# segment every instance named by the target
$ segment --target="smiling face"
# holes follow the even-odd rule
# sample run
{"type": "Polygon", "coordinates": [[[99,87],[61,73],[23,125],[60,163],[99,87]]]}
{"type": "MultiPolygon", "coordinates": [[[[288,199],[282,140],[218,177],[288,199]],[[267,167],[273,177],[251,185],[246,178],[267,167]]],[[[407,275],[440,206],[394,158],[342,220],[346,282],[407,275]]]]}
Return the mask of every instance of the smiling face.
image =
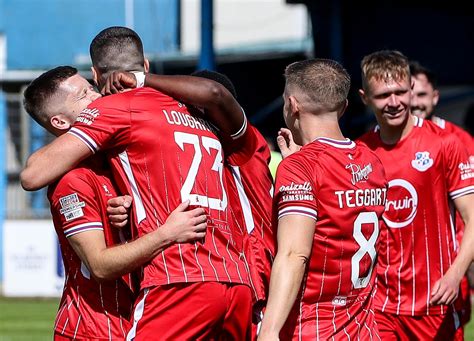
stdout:
{"type": "Polygon", "coordinates": [[[83,77],[77,74],[60,83],[58,93],[59,99],[63,102],[62,109],[62,113],[65,119],[71,124],[74,122],[82,110],[86,108],[90,103],[101,96],[100,94],[96,92],[91,84],[83,77]]]}
{"type": "Polygon", "coordinates": [[[365,104],[371,108],[375,114],[378,123],[380,127],[394,128],[398,127],[403,128],[410,114],[411,86],[410,81],[408,77],[403,77],[397,80],[391,77],[380,79],[373,78],[369,79],[365,90],[360,90],[361,97],[365,104]]]}
{"type": "Polygon", "coordinates": [[[429,118],[432,114],[436,105],[437,105],[439,98],[439,94],[438,90],[434,89],[432,85],[429,81],[426,75],[421,73],[416,75],[412,76],[413,88],[411,92],[411,110],[412,114],[422,118],[429,118]]]}
{"type": "Polygon", "coordinates": [[[77,74],[75,74],[60,83],[56,91],[53,95],[47,106],[47,110],[49,114],[49,124],[52,128],[53,133],[56,135],[60,135],[68,131],[76,120],[80,113],[84,109],[92,102],[101,96],[85,78],[77,74]]]}

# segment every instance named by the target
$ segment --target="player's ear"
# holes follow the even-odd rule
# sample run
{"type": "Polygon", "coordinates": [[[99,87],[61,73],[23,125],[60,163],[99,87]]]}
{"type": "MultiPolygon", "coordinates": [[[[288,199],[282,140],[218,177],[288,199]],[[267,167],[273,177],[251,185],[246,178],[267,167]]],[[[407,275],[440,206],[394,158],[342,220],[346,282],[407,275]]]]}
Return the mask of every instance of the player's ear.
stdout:
{"type": "Polygon", "coordinates": [[[93,65],[92,67],[91,65],[91,69],[93,80],[96,86],[98,86],[99,82],[98,84],[98,73],[93,65]]]}
{"type": "Polygon", "coordinates": [[[433,91],[433,106],[436,106],[439,100],[439,91],[435,89],[433,91]]]}
{"type": "Polygon", "coordinates": [[[344,105],[343,105],[338,113],[338,119],[340,119],[342,117],[348,106],[348,101],[346,98],[344,105]]]}
{"type": "Polygon", "coordinates": [[[147,73],[149,72],[149,61],[146,57],[144,60],[144,72],[147,73]]]}
{"type": "Polygon", "coordinates": [[[298,101],[295,96],[291,95],[288,97],[289,101],[289,113],[292,115],[294,115],[298,113],[300,109],[300,105],[298,101]]]}
{"type": "Polygon", "coordinates": [[[62,131],[66,131],[70,129],[71,125],[68,121],[63,118],[61,114],[57,115],[55,115],[50,118],[50,123],[52,127],[58,130],[62,131]]]}
{"type": "Polygon", "coordinates": [[[359,89],[358,92],[361,99],[364,104],[365,105],[369,104],[368,103],[367,97],[363,89],[359,89]]]}

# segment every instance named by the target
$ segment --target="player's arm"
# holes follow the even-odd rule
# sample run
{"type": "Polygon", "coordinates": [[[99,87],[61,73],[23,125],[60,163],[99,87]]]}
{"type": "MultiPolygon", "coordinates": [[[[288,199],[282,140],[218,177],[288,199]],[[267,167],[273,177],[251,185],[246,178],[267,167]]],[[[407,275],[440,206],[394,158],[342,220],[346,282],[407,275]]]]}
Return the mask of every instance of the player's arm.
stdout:
{"type": "MultiPolygon", "coordinates": [[[[212,123],[223,133],[229,135],[234,135],[244,126],[245,120],[244,114],[239,104],[230,92],[221,84],[212,80],[200,77],[188,76],[171,76],[150,74],[146,74],[145,79],[144,86],[150,87],[162,92],[182,102],[205,110],[207,116],[212,123]]],[[[133,74],[125,72],[115,72],[110,75],[102,92],[104,94],[110,94],[119,92],[129,87],[133,88],[136,87],[136,80],[133,74]]]]}
{"type": "Polygon", "coordinates": [[[170,215],[165,224],[161,226],[156,230],[128,243],[111,247],[107,247],[105,243],[104,234],[102,230],[91,230],[76,234],[68,238],[71,245],[79,257],[86,265],[93,277],[100,281],[115,279],[134,270],[152,259],[169,246],[175,243],[191,242],[200,239],[204,238],[207,225],[207,218],[204,209],[200,208],[196,208],[190,211],[186,211],[189,205],[189,200],[178,206],[170,215]]]}
{"type": "Polygon", "coordinates": [[[436,282],[434,286],[430,303],[433,304],[451,304],[456,298],[458,294],[459,285],[462,279],[470,265],[474,260],[474,248],[471,246],[474,245],[474,194],[469,194],[457,198],[453,200],[456,208],[460,214],[465,224],[465,228],[459,251],[454,261],[444,276],[436,282]]]}
{"type": "Polygon", "coordinates": [[[277,252],[271,273],[270,282],[269,296],[258,340],[278,340],[279,333],[287,318],[293,306],[300,288],[305,270],[311,253],[316,222],[315,220],[306,216],[298,215],[287,215],[280,218],[278,224],[277,241],[278,245],[277,252]]]}
{"type": "Polygon", "coordinates": [[[63,134],[52,142],[38,150],[29,157],[23,170],[20,175],[21,184],[24,189],[28,191],[34,191],[46,186],[59,178],[67,172],[72,169],[80,162],[92,154],[92,152],[81,140],[70,134],[63,134]]]}

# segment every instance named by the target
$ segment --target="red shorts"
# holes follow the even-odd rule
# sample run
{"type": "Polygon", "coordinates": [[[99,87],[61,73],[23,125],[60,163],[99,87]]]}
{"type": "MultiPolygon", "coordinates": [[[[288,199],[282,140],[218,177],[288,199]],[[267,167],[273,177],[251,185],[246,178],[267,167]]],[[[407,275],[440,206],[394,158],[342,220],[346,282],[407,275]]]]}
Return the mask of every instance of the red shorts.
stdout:
{"type": "Polygon", "coordinates": [[[251,331],[251,315],[252,297],[250,287],[240,284],[233,284],[214,282],[185,283],[157,286],[142,290],[136,302],[133,317],[133,325],[126,340],[250,340],[251,331]]]}
{"type": "Polygon", "coordinates": [[[459,331],[463,332],[460,326],[459,319],[456,312],[449,312],[444,315],[420,316],[410,316],[393,314],[376,311],[375,316],[381,340],[387,341],[394,340],[400,341],[417,340],[457,340],[459,337],[459,331]]]}

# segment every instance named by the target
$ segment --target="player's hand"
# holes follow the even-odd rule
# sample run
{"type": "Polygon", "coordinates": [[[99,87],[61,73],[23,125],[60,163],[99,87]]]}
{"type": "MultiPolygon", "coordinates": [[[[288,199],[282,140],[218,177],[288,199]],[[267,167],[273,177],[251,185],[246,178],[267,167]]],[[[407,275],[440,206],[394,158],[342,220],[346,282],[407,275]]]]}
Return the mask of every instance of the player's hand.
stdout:
{"type": "Polygon", "coordinates": [[[206,233],[207,223],[207,217],[204,209],[200,207],[187,211],[190,201],[188,200],[179,205],[169,216],[166,221],[166,224],[162,226],[162,232],[166,233],[168,238],[176,243],[181,243],[190,242],[204,238],[206,233]]]}
{"type": "Polygon", "coordinates": [[[124,195],[126,196],[121,196],[110,199],[107,203],[107,212],[110,224],[114,227],[121,228],[127,225],[128,221],[128,214],[132,201],[132,197],[128,195],[124,195]]]}
{"type": "Polygon", "coordinates": [[[286,128],[281,128],[278,133],[277,140],[277,144],[280,150],[283,159],[292,154],[300,150],[301,146],[295,143],[292,134],[290,130],[286,128]]]}
{"type": "Polygon", "coordinates": [[[430,302],[431,305],[447,305],[452,304],[455,300],[457,298],[460,284],[460,280],[448,271],[444,276],[437,281],[433,287],[430,302]]]}
{"type": "Polygon", "coordinates": [[[121,71],[113,71],[109,76],[106,81],[105,85],[101,91],[101,95],[107,95],[114,94],[122,92],[126,89],[134,89],[137,85],[136,77],[133,73],[121,71]]]}

